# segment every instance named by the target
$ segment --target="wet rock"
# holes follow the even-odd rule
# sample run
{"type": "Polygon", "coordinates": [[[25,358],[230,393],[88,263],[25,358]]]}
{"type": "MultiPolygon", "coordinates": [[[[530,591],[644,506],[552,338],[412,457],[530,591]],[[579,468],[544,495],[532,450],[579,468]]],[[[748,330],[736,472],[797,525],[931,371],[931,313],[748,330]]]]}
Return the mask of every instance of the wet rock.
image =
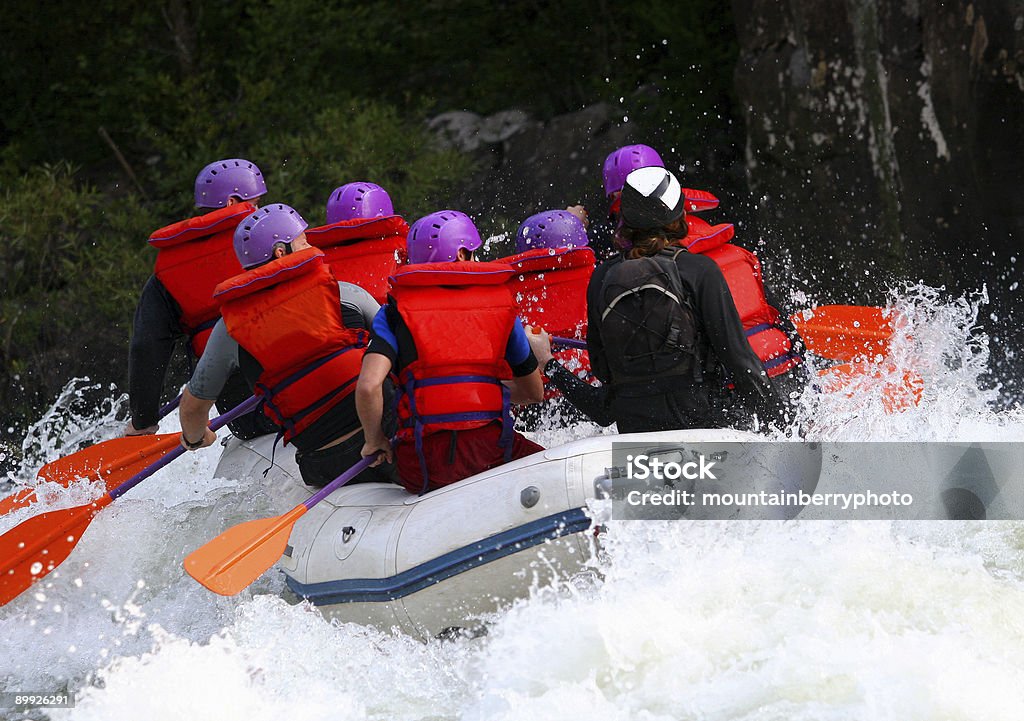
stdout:
{"type": "MultiPolygon", "coordinates": [[[[1024,143],[1024,35],[1014,26],[1024,26],[1024,7],[1018,2],[983,0],[978,2],[922,3],[905,0],[850,0],[834,3],[733,0],[741,53],[735,83],[747,123],[747,173],[762,225],[800,254],[824,267],[831,253],[884,259],[888,267],[899,261],[917,278],[932,272],[936,248],[955,256],[974,247],[1005,254],[1024,238],[1024,195],[1020,191],[1024,143]]],[[[941,281],[964,275],[962,266],[951,264],[931,277],[941,281]]]]}
{"type": "Polygon", "coordinates": [[[620,114],[604,103],[597,103],[573,113],[557,116],[546,122],[536,121],[520,110],[507,110],[485,117],[466,112],[451,112],[435,117],[428,125],[443,143],[472,155],[479,168],[463,187],[456,204],[467,212],[487,217],[496,225],[487,232],[514,231],[516,224],[531,213],[581,202],[598,216],[606,211],[601,182],[601,168],[607,153],[620,145],[649,139],[631,137],[629,124],[622,124],[620,114]]]}

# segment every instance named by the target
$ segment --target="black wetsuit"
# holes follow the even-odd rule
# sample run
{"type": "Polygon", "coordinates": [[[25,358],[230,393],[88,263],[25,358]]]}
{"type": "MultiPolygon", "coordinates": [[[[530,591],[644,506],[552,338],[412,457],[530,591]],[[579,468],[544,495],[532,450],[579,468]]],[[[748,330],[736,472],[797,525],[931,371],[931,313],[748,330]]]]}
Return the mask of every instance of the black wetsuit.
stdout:
{"type": "MultiPolygon", "coordinates": [[[[168,366],[177,343],[184,340],[191,367],[196,363],[188,346],[188,339],[180,324],[181,308],[164,286],[154,275],[145,284],[139,299],[133,321],[133,332],[129,350],[129,401],[132,423],[138,430],[158,424],[161,397],[168,366]]],[[[261,413],[249,413],[230,423],[229,428],[235,436],[245,439],[278,432],[278,428],[261,413]]],[[[251,395],[250,389],[241,373],[236,372],[231,375],[217,399],[216,405],[221,414],[232,409],[251,395]]]]}
{"type": "Polygon", "coordinates": [[[604,307],[601,290],[608,271],[625,258],[621,254],[601,264],[595,271],[588,287],[588,348],[593,374],[604,384],[600,389],[590,386],[553,362],[544,370],[551,380],[574,405],[603,426],[615,421],[621,433],[675,429],[724,427],[742,420],[735,412],[733,398],[724,390],[727,373],[740,400],[763,420],[777,422],[785,418],[784,404],[749,344],[725,278],[715,262],[704,256],[683,252],[676,255],[676,264],[683,287],[690,296],[698,324],[700,373],[666,376],[625,384],[613,383],[605,348],[619,339],[604,339],[601,334],[601,317],[604,307]]]}

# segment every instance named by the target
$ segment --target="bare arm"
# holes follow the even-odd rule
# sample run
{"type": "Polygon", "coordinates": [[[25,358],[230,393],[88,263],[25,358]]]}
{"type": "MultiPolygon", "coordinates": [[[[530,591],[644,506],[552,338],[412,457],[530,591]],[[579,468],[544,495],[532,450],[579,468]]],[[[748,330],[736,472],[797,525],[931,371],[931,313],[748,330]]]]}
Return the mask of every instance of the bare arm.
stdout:
{"type": "Polygon", "coordinates": [[[362,456],[370,456],[379,451],[383,451],[383,458],[378,458],[374,466],[385,460],[392,462],[393,458],[390,442],[382,430],[383,404],[383,385],[392,367],[391,359],[378,353],[368,353],[364,355],[360,375],[358,379],[355,394],[356,409],[364,432],[365,443],[361,451],[362,456]]]}
{"type": "Polygon", "coordinates": [[[544,393],[543,386],[543,382],[539,367],[531,373],[525,376],[517,377],[513,378],[508,384],[511,392],[511,402],[516,404],[523,405],[542,402],[544,393]]]}
{"type": "Polygon", "coordinates": [[[182,393],[182,397],[179,407],[179,417],[182,431],[181,444],[187,450],[194,450],[212,445],[216,440],[216,434],[208,428],[209,413],[215,401],[196,398],[186,387],[182,393]],[[190,448],[189,442],[194,443],[202,439],[202,445],[190,448]]]}

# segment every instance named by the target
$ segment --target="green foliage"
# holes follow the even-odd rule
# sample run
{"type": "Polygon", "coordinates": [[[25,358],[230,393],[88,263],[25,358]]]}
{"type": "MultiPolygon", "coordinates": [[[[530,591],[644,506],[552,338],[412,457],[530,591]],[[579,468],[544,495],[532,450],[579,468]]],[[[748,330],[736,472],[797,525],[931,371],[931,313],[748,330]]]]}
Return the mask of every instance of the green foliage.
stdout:
{"type": "Polygon", "coordinates": [[[371,179],[388,189],[397,210],[411,220],[435,209],[470,169],[468,158],[453,151],[443,151],[434,147],[422,128],[401,117],[395,108],[370,101],[358,101],[345,108],[331,108],[318,113],[305,128],[291,133],[266,137],[254,146],[254,155],[265,160],[270,168],[268,197],[281,200],[302,209],[309,221],[324,222],[324,209],[328,194],[339,185],[352,179],[371,179]]]}
{"type": "Polygon", "coordinates": [[[30,413],[41,392],[62,386],[71,373],[85,374],[115,356],[109,351],[112,344],[123,344],[135,294],[151,268],[152,254],[139,251],[141,242],[156,218],[132,196],[113,203],[93,186],[77,181],[72,167],[63,163],[51,166],[44,165],[18,178],[4,178],[0,206],[0,277],[4,277],[4,292],[0,299],[0,356],[3,371],[0,398],[8,423],[11,416],[30,413]],[[92,347],[94,354],[82,354],[83,349],[92,347]]]}

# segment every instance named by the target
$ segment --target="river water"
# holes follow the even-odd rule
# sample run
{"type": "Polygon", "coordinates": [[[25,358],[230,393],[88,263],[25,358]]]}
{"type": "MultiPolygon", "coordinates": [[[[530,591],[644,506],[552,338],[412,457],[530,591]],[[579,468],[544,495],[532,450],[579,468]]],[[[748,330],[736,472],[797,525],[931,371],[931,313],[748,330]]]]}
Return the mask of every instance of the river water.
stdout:
{"type": "MultiPolygon", "coordinates": [[[[314,609],[281,601],[282,577],[272,572],[236,598],[215,597],[182,573],[182,557],[232,523],[282,512],[281,500],[258,480],[213,479],[219,446],[179,459],[99,515],[68,560],[46,579],[0,610],[0,688],[5,691],[76,692],[76,708],[34,712],[31,718],[122,720],[439,719],[684,719],[717,720],[1012,719],[1024,718],[1024,524],[1016,522],[612,522],[595,572],[546,587],[492,619],[486,636],[423,643],[390,631],[326,622],[314,609]]],[[[972,332],[983,298],[949,300],[933,289],[914,287],[893,295],[910,336],[895,343],[888,359],[895,379],[912,366],[925,380],[921,404],[901,413],[884,413],[881,400],[886,379],[866,379],[854,394],[806,394],[803,411],[812,435],[829,440],[1024,440],[1024,414],[1000,405],[1000,390],[978,387],[989,363],[987,340],[972,332]]],[[[14,480],[25,483],[42,463],[85,441],[115,436],[124,401],[116,397],[83,414],[68,410],[81,384],[69,384],[69,390],[24,438],[25,459],[14,480]]],[[[539,441],[551,444],[594,433],[594,427],[541,431],[539,441]]],[[[54,492],[53,508],[85,503],[96,489],[54,492]]],[[[35,508],[0,518],[1,532],[39,511],[35,508]]],[[[173,430],[178,420],[170,416],[161,430],[173,430]]]]}

